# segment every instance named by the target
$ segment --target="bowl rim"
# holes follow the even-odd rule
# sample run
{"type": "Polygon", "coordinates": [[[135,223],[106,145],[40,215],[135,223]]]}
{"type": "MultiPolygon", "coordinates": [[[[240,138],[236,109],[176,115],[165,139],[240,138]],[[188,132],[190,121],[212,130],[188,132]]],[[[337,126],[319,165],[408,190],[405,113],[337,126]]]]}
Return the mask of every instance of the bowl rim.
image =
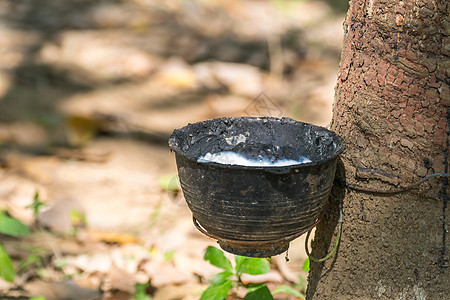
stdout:
{"type": "Polygon", "coordinates": [[[250,170],[262,170],[277,174],[287,173],[295,169],[316,166],[324,164],[336,158],[345,151],[346,147],[344,139],[334,132],[324,127],[300,121],[298,121],[288,117],[246,117],[242,116],[240,117],[226,117],[210,119],[188,124],[180,128],[174,130],[169,138],[168,143],[170,150],[188,160],[201,165],[227,169],[250,170]],[[252,120],[259,121],[257,120],[276,121],[286,123],[297,124],[309,126],[317,130],[328,132],[335,140],[337,144],[336,149],[332,155],[319,160],[306,163],[302,163],[285,166],[248,166],[227,164],[223,164],[215,162],[200,162],[195,158],[186,154],[183,150],[179,148],[177,143],[175,143],[175,132],[184,130],[189,127],[202,123],[218,121],[223,121],[226,120],[252,120]]]}

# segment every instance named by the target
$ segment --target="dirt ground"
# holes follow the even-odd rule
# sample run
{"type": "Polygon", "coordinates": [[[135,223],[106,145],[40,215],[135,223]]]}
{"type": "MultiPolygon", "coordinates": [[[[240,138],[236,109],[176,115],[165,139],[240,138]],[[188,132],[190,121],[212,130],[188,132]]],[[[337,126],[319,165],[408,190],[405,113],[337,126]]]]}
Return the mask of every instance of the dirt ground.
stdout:
{"type": "MultiPolygon", "coordinates": [[[[27,299],[32,296],[43,296],[48,299],[130,299],[137,283],[151,283],[147,291],[155,299],[198,299],[210,278],[219,271],[201,258],[207,246],[216,244],[195,229],[181,192],[168,192],[163,188],[165,177],[177,174],[174,158],[169,152],[167,140],[172,130],[191,122],[225,116],[248,115],[286,116],[324,126],[329,124],[341,46],[343,14],[322,1],[212,1],[166,1],[144,0],[104,1],[77,0],[63,1],[9,1],[0,1],[0,208],[32,228],[32,235],[20,239],[0,235],[0,241],[12,258],[18,273],[13,284],[0,279],[0,296],[6,299],[27,299]],[[29,206],[36,192],[44,204],[36,218],[29,206]]],[[[271,288],[284,284],[300,287],[306,275],[300,268],[306,258],[303,236],[291,244],[288,264],[282,255],[273,259],[271,272],[263,278],[248,278],[249,282],[263,280],[271,288]]],[[[279,294],[277,299],[295,299],[291,296],[279,294]]]]}

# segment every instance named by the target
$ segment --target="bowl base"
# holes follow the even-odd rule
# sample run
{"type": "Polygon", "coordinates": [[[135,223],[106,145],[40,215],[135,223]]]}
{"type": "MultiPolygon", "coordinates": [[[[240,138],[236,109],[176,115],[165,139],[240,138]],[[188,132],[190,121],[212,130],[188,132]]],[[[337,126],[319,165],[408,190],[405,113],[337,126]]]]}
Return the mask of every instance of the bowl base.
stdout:
{"type": "Polygon", "coordinates": [[[249,244],[245,241],[224,241],[219,239],[218,242],[221,248],[226,251],[233,254],[243,256],[249,257],[264,258],[269,258],[272,256],[278,255],[282,253],[287,251],[289,247],[289,242],[273,242],[269,241],[253,242],[249,244]]]}

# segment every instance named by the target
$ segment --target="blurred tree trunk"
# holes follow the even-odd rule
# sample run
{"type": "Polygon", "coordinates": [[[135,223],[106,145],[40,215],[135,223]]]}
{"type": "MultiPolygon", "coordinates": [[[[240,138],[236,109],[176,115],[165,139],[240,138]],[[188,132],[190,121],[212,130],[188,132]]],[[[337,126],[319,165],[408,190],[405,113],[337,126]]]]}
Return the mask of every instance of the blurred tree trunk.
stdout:
{"type": "MultiPolygon", "coordinates": [[[[351,0],[344,27],[345,35],[333,115],[332,129],[342,136],[348,145],[342,159],[342,167],[336,177],[349,183],[368,188],[384,190],[415,182],[428,174],[448,172],[449,148],[448,134],[450,110],[449,73],[450,35],[449,0],[351,0]]],[[[337,254],[325,263],[312,263],[307,292],[308,299],[448,299],[450,293],[449,234],[448,180],[434,178],[421,185],[419,190],[392,195],[384,195],[336,188],[334,192],[343,202],[344,216],[342,238],[337,254]]],[[[338,208],[335,203],[330,203],[316,232],[316,237],[312,244],[314,257],[322,257],[332,248],[337,231],[338,208]]]]}

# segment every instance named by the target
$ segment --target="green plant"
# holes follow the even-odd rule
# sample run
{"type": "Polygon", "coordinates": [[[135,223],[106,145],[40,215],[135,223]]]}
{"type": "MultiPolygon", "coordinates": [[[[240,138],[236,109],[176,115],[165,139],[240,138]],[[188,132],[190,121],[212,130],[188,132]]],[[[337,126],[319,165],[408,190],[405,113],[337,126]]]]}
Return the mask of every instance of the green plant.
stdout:
{"type": "Polygon", "coordinates": [[[159,185],[162,189],[166,191],[173,192],[180,190],[180,184],[179,179],[177,175],[171,174],[173,175],[167,175],[161,176],[158,180],[159,185]]]}
{"type": "Polygon", "coordinates": [[[85,228],[87,225],[87,221],[85,213],[75,209],[71,209],[73,210],[70,210],[70,218],[72,226],[72,227],[77,229],[81,228],[85,228]]]}
{"type": "Polygon", "coordinates": [[[225,299],[229,293],[235,289],[242,287],[248,289],[244,300],[250,300],[254,299],[261,300],[273,300],[273,294],[282,293],[292,294],[300,298],[304,299],[304,295],[299,292],[290,286],[284,285],[280,286],[271,292],[265,284],[245,284],[241,278],[242,274],[258,275],[267,273],[271,270],[268,259],[255,258],[239,256],[235,256],[235,262],[234,266],[225,256],[223,252],[215,247],[209,246],[205,252],[204,259],[213,265],[222,269],[224,271],[215,275],[211,281],[209,286],[201,295],[201,300],[212,300],[225,299]]]}
{"type": "Polygon", "coordinates": [[[39,197],[39,192],[36,191],[33,198],[33,203],[32,203],[26,207],[32,209],[34,217],[37,218],[38,215],[41,207],[46,205],[43,201],[42,203],[39,197]]]}
{"type": "Polygon", "coordinates": [[[165,262],[169,262],[173,260],[175,255],[175,250],[169,250],[164,252],[163,257],[165,262]]]}
{"type": "MultiPolygon", "coordinates": [[[[16,237],[21,237],[25,236],[29,234],[29,228],[18,220],[10,217],[4,212],[0,210],[0,233],[16,237]]],[[[0,277],[9,282],[13,282],[16,274],[10,257],[0,242],[0,277]]]]}
{"type": "Polygon", "coordinates": [[[19,272],[21,272],[30,269],[39,270],[44,268],[44,257],[48,254],[47,250],[41,247],[37,246],[29,246],[31,247],[27,247],[26,251],[29,253],[24,259],[19,262],[19,268],[18,266],[19,272]]]}
{"type": "Polygon", "coordinates": [[[152,228],[156,225],[162,209],[163,202],[161,201],[155,205],[151,214],[150,217],[149,227],[152,228]]]}
{"type": "Polygon", "coordinates": [[[11,260],[8,254],[1,244],[0,245],[0,277],[7,281],[12,282],[13,282],[15,277],[15,273],[13,265],[11,260]]]}
{"type": "Polygon", "coordinates": [[[4,211],[0,211],[0,233],[16,237],[22,237],[28,235],[30,231],[28,227],[18,220],[7,215],[4,211]]]}
{"type": "Polygon", "coordinates": [[[145,292],[149,286],[149,283],[143,283],[145,284],[140,283],[136,283],[135,286],[135,292],[133,295],[133,299],[136,300],[150,300],[153,298],[145,292]]]}
{"type": "Polygon", "coordinates": [[[302,267],[302,270],[305,272],[309,272],[310,270],[310,262],[309,258],[307,258],[304,263],[302,267]]]}

